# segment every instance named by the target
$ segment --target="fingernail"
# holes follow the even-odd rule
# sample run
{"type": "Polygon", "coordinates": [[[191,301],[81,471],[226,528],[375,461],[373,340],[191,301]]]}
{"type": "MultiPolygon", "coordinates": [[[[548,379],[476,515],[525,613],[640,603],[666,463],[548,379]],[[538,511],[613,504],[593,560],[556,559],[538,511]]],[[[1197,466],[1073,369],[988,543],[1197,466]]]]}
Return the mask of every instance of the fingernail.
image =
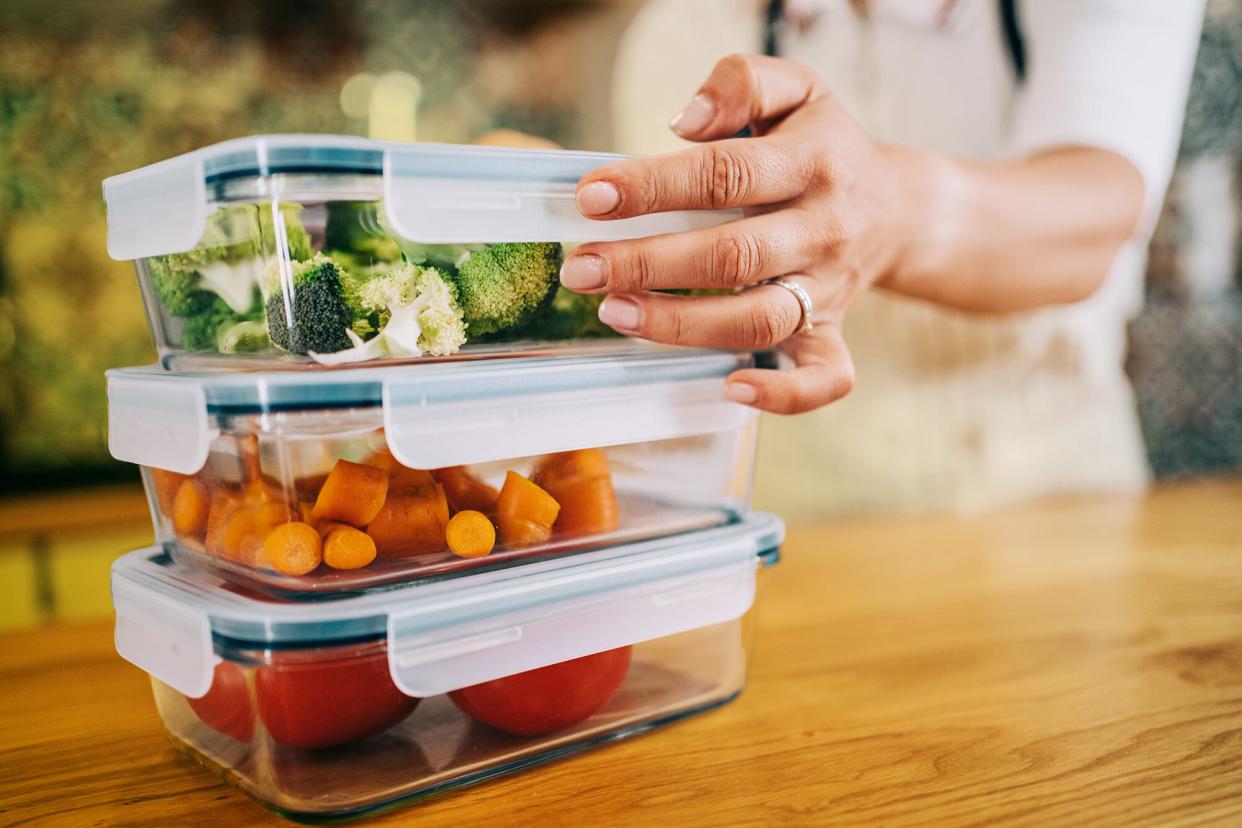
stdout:
{"type": "Polygon", "coordinates": [[[731,382],[726,384],[725,389],[725,396],[728,400],[742,404],[754,404],[758,398],[758,391],[754,386],[743,382],[731,382]]]}
{"type": "Polygon", "coordinates": [[[669,128],[679,135],[684,136],[696,134],[710,123],[715,113],[715,106],[711,99],[700,94],[694,96],[684,109],[672,118],[669,123],[669,128]]]}
{"type": "Polygon", "coordinates": [[[576,290],[585,290],[602,288],[607,282],[606,263],[601,257],[589,254],[568,257],[562,266],[560,273],[560,281],[565,287],[576,290]]]}
{"type": "Polygon", "coordinates": [[[619,331],[626,332],[636,332],[640,324],[640,309],[636,303],[629,299],[618,296],[610,296],[599,306],[598,317],[603,323],[619,331]]]}
{"type": "Polygon", "coordinates": [[[576,203],[581,213],[589,216],[605,214],[616,208],[620,200],[620,194],[616,186],[608,182],[599,181],[587,184],[578,190],[576,196],[576,203]]]}

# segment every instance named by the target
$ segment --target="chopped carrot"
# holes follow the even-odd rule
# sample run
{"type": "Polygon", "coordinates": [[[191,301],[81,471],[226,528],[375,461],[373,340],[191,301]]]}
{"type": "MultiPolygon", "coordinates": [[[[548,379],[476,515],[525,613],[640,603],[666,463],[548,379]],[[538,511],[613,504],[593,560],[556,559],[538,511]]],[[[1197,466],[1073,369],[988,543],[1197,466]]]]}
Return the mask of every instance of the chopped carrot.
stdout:
{"type": "Polygon", "coordinates": [[[445,546],[445,529],[449,520],[449,510],[443,487],[438,484],[415,489],[403,488],[390,492],[378,514],[365,530],[375,543],[379,556],[406,556],[442,550],[445,546]]]}
{"type": "Polygon", "coordinates": [[[210,493],[204,484],[193,478],[185,478],[177,489],[173,504],[172,519],[174,529],[179,535],[194,536],[202,535],[207,529],[210,506],[210,493]]]}
{"type": "Polygon", "coordinates": [[[319,520],[314,517],[313,510],[314,504],[306,501],[299,501],[297,510],[301,521],[318,528],[319,520]]]}
{"type": "Polygon", "coordinates": [[[275,527],[295,520],[296,516],[284,503],[269,502],[241,505],[228,516],[220,532],[217,553],[229,560],[252,566],[258,564],[257,557],[269,532],[275,527]]]}
{"type": "Polygon", "coordinates": [[[384,504],[389,482],[387,472],[368,465],[338,460],[329,474],[317,498],[312,514],[318,520],[336,520],[360,527],[364,527],[374,520],[384,504]]]}
{"type": "Polygon", "coordinates": [[[558,536],[574,537],[603,534],[618,530],[620,523],[620,516],[611,478],[606,476],[562,482],[548,487],[548,491],[561,505],[562,509],[556,524],[556,532],[558,536]]]}
{"type": "Polygon", "coordinates": [[[546,487],[547,483],[556,480],[609,476],[610,470],[606,452],[599,448],[589,448],[555,453],[542,458],[532,478],[540,485],[546,487]]]}
{"type": "Polygon", "coordinates": [[[227,557],[225,553],[224,532],[230,518],[243,504],[243,498],[234,491],[223,488],[218,488],[212,493],[207,522],[205,546],[208,553],[221,557],[227,557]]]}
{"type": "Polygon", "coordinates": [[[496,509],[500,538],[505,545],[515,547],[528,546],[548,541],[560,510],[560,504],[545,490],[516,472],[509,471],[498,498],[496,509]]]}
{"type": "Polygon", "coordinates": [[[496,538],[495,528],[484,513],[474,510],[464,510],[456,513],[449,521],[446,528],[446,539],[448,547],[455,555],[465,558],[481,557],[490,553],[494,547],[496,538]]]}
{"type": "Polygon", "coordinates": [[[153,467],[148,467],[160,512],[167,517],[173,515],[175,498],[181,484],[190,476],[153,467]]]}
{"type": "Polygon", "coordinates": [[[605,452],[597,448],[564,452],[544,457],[533,478],[561,504],[561,511],[556,524],[556,534],[566,536],[579,536],[614,532],[620,525],[619,511],[605,452]]]}
{"type": "Polygon", "coordinates": [[[323,555],[323,542],[317,530],[308,524],[294,521],[278,525],[268,533],[262,545],[263,555],[267,564],[282,574],[298,576],[307,574],[315,569],[321,563],[323,555]]]}
{"type": "Polygon", "coordinates": [[[297,497],[302,500],[308,500],[313,503],[327,478],[327,473],[295,478],[293,482],[293,487],[297,497]]]}
{"type": "Polygon", "coordinates": [[[304,521],[314,526],[322,537],[326,538],[333,530],[337,528],[351,526],[348,524],[336,521],[329,521],[328,520],[315,522],[309,521],[304,521]]]}
{"type": "Polygon", "coordinates": [[[494,511],[499,493],[495,488],[478,479],[463,466],[440,468],[433,473],[437,481],[444,486],[450,509],[455,512],[471,510],[487,513],[494,511]]]}
{"type": "Polygon", "coordinates": [[[410,468],[401,464],[385,445],[376,451],[365,460],[365,464],[384,470],[389,473],[389,485],[394,488],[399,487],[415,488],[431,485],[437,482],[430,471],[410,468]]]}
{"type": "Polygon", "coordinates": [[[323,537],[323,559],[325,564],[335,569],[348,570],[362,568],[371,563],[378,556],[375,541],[366,533],[354,527],[345,525],[337,525],[323,537]]]}

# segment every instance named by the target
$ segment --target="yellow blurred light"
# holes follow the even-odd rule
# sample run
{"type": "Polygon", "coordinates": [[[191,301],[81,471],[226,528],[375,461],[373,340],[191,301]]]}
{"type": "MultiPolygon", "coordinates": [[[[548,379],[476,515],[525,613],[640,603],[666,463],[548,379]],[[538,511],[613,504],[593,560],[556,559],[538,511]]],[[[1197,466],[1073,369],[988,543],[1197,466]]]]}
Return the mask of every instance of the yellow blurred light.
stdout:
{"type": "Polygon", "coordinates": [[[340,93],[340,105],[345,115],[351,118],[366,118],[369,113],[371,96],[376,82],[375,76],[369,73],[359,73],[349,78],[342,87],[340,93]]]}
{"type": "Polygon", "coordinates": [[[417,78],[405,72],[388,72],[376,79],[370,95],[368,118],[368,133],[371,137],[388,140],[413,142],[416,138],[417,111],[421,96],[421,85],[417,78]]]}

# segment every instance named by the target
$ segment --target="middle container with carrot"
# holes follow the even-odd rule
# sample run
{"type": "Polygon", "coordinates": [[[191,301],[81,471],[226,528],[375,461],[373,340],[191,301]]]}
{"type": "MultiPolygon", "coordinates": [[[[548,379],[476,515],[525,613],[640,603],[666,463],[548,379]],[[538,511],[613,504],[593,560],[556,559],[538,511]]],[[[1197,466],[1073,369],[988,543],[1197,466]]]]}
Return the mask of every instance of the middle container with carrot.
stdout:
{"type": "Polygon", "coordinates": [[[764,355],[665,349],[635,343],[604,353],[509,359],[490,363],[393,366],[332,371],[249,373],[174,373],[156,367],[109,372],[110,444],[114,457],[141,464],[159,541],[179,560],[249,587],[284,596],[362,590],[735,522],[748,509],[755,434],[755,412],[723,399],[723,379],[736,369],[764,363],[764,355]]]}

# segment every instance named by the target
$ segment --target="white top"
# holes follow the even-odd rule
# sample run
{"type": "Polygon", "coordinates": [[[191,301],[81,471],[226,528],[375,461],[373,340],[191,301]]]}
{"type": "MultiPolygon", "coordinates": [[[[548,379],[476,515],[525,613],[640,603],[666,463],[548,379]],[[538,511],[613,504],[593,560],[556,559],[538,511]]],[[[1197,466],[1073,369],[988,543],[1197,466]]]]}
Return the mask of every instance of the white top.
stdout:
{"type": "MultiPolygon", "coordinates": [[[[846,319],[846,337],[857,363],[858,386],[849,398],[824,410],[793,418],[766,417],[757,484],[757,504],[794,518],[865,509],[976,508],[1054,491],[1137,489],[1146,483],[1147,469],[1132,396],[1123,368],[1126,322],[1140,307],[1146,246],[1174,161],[1203,9],[1203,0],[1018,0],[1027,54],[1027,80],[1015,83],[995,0],[958,0],[948,25],[930,23],[932,0],[872,0],[870,20],[855,16],[846,0],[790,0],[812,18],[809,27],[783,26],[781,54],[814,67],[874,138],[977,159],[1013,158],[1060,145],[1107,147],[1131,160],[1144,176],[1147,208],[1141,230],[1118,254],[1107,282],[1093,297],[1075,305],[1002,318],[980,318],[877,292],[862,297],[846,319]]],[[[664,118],[682,107],[719,57],[731,51],[754,51],[762,36],[762,0],[651,0],[637,16],[620,48],[615,83],[618,150],[657,153],[683,144],[664,127],[664,118]]]]}

